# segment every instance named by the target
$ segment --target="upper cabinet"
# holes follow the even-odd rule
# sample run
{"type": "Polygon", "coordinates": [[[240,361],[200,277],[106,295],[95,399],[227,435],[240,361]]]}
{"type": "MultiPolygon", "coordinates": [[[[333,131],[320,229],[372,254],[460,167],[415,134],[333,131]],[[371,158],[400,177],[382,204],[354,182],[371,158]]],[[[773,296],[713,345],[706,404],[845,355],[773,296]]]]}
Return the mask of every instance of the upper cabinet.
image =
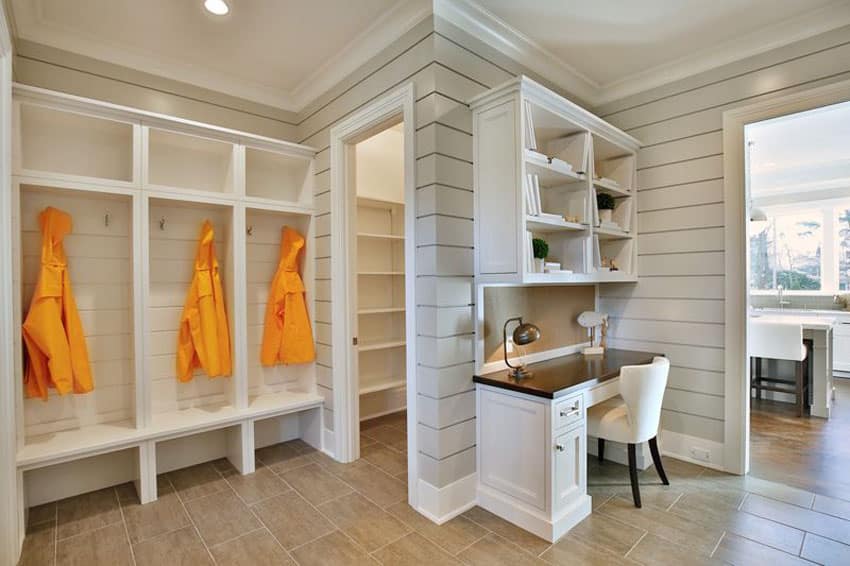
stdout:
{"type": "Polygon", "coordinates": [[[637,220],[636,153],[640,144],[637,140],[550,90],[524,76],[470,99],[474,120],[475,225],[476,277],[481,284],[574,283],[617,281],[637,281],[637,220]],[[535,247],[539,254],[548,247],[545,260],[535,260],[535,247]]]}

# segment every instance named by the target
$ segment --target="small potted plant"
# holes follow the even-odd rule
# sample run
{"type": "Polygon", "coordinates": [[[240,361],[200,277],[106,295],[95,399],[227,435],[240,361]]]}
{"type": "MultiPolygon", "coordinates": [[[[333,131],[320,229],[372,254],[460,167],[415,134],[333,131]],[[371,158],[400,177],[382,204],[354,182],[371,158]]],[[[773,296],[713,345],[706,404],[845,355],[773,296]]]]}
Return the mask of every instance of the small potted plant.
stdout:
{"type": "Polygon", "coordinates": [[[547,242],[540,238],[534,238],[532,241],[534,261],[534,271],[537,273],[544,273],[544,268],[545,260],[548,255],[549,250],[549,246],[547,242]]]}
{"type": "Polygon", "coordinates": [[[612,213],[616,205],[615,200],[610,194],[600,192],[596,194],[597,206],[599,213],[600,221],[604,223],[608,223],[612,222],[612,213]]]}

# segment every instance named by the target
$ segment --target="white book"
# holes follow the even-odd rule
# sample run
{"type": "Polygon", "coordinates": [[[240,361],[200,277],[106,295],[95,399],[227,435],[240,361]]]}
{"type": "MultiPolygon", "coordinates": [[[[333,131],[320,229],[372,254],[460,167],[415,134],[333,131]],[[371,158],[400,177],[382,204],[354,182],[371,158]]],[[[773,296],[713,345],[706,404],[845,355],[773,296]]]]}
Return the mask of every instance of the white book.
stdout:
{"type": "Polygon", "coordinates": [[[526,147],[532,150],[536,150],[537,146],[532,113],[532,107],[530,102],[526,100],[524,104],[525,123],[526,147]]]}
{"type": "Polygon", "coordinates": [[[540,215],[542,211],[542,205],[538,174],[533,174],[533,198],[535,206],[536,215],[540,215]]]}
{"type": "Polygon", "coordinates": [[[612,220],[623,230],[630,233],[632,217],[633,198],[624,198],[622,199],[618,199],[617,205],[612,214],[612,220]]]}
{"type": "Polygon", "coordinates": [[[596,269],[601,269],[601,252],[600,247],[599,240],[598,236],[593,235],[593,264],[596,269]]]}
{"type": "Polygon", "coordinates": [[[533,235],[531,231],[527,231],[526,234],[526,269],[528,273],[534,273],[534,268],[533,241],[533,235]]]}
{"type": "Polygon", "coordinates": [[[524,185],[524,192],[526,207],[527,215],[532,216],[536,215],[534,207],[534,203],[532,195],[533,193],[533,176],[531,173],[527,173],[524,185]]]}

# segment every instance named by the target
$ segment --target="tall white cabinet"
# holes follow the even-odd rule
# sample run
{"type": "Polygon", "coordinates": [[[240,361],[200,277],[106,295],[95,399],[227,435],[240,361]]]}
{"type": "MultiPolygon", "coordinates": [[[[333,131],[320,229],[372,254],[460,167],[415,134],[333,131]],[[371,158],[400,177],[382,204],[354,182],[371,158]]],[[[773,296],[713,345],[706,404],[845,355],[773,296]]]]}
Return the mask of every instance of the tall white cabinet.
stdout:
{"type": "Polygon", "coordinates": [[[156,499],[156,474],[225,456],[243,473],[253,472],[255,448],[298,437],[321,449],[321,397],[316,393],[314,365],[261,367],[259,355],[269,285],[277,269],[282,227],[291,226],[308,240],[301,267],[311,316],[313,311],[313,148],[29,87],[17,86],[14,92],[13,219],[15,237],[16,328],[26,315],[39,270],[40,238],[37,213],[49,205],[71,214],[74,230],[65,240],[71,278],[85,332],[96,389],[87,395],[51,395],[47,401],[25,398],[22,385],[23,351],[18,347],[16,361],[18,444],[17,465],[28,506],[129,480],[135,481],[142,503],[156,499]],[[212,221],[225,294],[233,357],[233,376],[211,379],[199,371],[188,384],[176,380],[176,350],[180,316],[191,278],[198,237],[203,220],[212,221]]]}
{"type": "Polygon", "coordinates": [[[473,111],[474,151],[476,282],[482,284],[556,284],[637,281],[637,194],[636,153],[640,142],[601,119],[527,77],[521,76],[471,99],[469,103],[473,111]],[[561,264],[558,272],[543,272],[534,265],[532,241],[537,238],[545,240],[549,247],[548,262],[561,264]],[[613,197],[614,207],[610,221],[605,221],[597,206],[597,196],[600,192],[613,197]]]}

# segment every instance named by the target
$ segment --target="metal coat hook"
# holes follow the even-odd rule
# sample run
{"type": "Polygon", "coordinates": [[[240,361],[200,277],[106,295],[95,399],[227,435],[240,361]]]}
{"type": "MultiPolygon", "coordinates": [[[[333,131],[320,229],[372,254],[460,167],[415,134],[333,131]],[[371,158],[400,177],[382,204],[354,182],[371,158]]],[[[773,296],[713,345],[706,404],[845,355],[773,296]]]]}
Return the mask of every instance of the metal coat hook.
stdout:
{"type": "Polygon", "coordinates": [[[109,227],[110,223],[110,211],[108,210],[106,210],[104,217],[104,223],[106,227],[109,227]]]}
{"type": "Polygon", "coordinates": [[[253,226],[248,226],[246,230],[246,232],[248,236],[252,236],[253,234],[253,226]]]}
{"type": "Polygon", "coordinates": [[[165,230],[166,219],[165,217],[161,217],[161,218],[159,221],[159,226],[160,230],[165,230]]]}

